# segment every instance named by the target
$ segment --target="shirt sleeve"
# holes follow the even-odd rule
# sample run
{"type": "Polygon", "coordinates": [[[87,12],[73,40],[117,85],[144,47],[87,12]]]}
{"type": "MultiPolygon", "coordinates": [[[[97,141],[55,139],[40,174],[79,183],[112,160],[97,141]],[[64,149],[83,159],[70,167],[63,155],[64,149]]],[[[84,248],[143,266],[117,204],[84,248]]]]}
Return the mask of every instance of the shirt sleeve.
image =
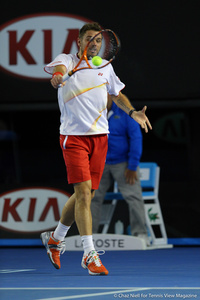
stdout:
{"type": "Polygon", "coordinates": [[[107,85],[107,90],[110,95],[113,95],[118,96],[120,92],[125,86],[125,84],[121,82],[119,78],[117,77],[111,64],[109,64],[110,68],[110,72],[109,81],[107,85]]]}
{"type": "Polygon", "coordinates": [[[69,66],[71,62],[71,57],[69,55],[63,54],[61,54],[57,56],[51,63],[47,64],[44,68],[45,72],[50,73],[48,74],[53,74],[53,70],[55,66],[62,65],[64,65],[68,70],[69,68],[69,66]]]}

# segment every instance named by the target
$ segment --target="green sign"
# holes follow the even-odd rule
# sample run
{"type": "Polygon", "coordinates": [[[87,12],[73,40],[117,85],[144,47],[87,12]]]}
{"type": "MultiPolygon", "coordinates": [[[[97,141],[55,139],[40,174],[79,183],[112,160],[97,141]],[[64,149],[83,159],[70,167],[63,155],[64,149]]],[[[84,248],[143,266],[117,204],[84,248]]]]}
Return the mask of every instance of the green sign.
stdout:
{"type": "Polygon", "coordinates": [[[159,119],[155,122],[153,127],[155,135],[160,138],[166,141],[173,143],[180,143],[182,144],[187,142],[187,124],[186,119],[184,113],[180,112],[176,113],[173,113],[165,116],[159,119]]]}

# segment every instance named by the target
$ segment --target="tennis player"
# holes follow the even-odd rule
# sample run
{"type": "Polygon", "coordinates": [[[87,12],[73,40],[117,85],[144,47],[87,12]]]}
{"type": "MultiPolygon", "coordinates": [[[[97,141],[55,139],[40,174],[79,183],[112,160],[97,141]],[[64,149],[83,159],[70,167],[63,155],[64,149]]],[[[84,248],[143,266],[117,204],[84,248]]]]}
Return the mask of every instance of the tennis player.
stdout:
{"type": "MultiPolygon", "coordinates": [[[[107,93],[111,95],[113,101],[132,118],[136,120],[147,133],[148,131],[148,126],[151,130],[151,125],[145,114],[146,106],[140,111],[135,110],[126,96],[121,91],[125,86],[116,75],[111,64],[99,70],[84,69],[75,73],[64,83],[62,81],[62,76],[74,68],[78,62],[88,41],[102,29],[97,23],[87,23],[80,30],[78,40],[79,51],[76,55],[68,54],[61,54],[56,57],[54,61],[49,64],[45,67],[45,71],[53,75],[51,81],[52,86],[58,90],[58,99],[61,115],[60,119],[61,123],[60,128],[60,142],[67,171],[68,182],[74,185],[74,193],[68,200],[64,206],[60,220],[54,232],[45,232],[41,234],[41,239],[47,250],[48,255],[55,268],[60,269],[60,255],[64,252],[65,248],[64,239],[73,222],[75,221],[81,237],[84,252],[81,265],[84,269],[88,269],[89,275],[107,275],[108,271],[102,263],[96,250],[93,243],[92,230],[92,219],[90,207],[91,201],[94,196],[95,191],[98,187],[104,168],[107,150],[107,137],[108,133],[107,110],[107,93]]],[[[101,47],[101,39],[94,40],[88,50],[87,57],[97,56],[101,47]]],[[[81,64],[85,65],[85,60],[81,64]]]]}

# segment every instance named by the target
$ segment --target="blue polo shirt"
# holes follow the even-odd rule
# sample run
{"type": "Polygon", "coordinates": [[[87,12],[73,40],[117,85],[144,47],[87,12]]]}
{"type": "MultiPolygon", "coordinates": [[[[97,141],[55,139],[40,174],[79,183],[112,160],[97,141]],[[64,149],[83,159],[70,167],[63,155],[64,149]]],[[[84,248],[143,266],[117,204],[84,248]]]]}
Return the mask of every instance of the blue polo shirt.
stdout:
{"type": "Polygon", "coordinates": [[[108,136],[108,149],[106,161],[106,164],[115,164],[128,161],[128,169],[135,171],[139,164],[142,153],[142,135],[140,125],[133,119],[123,111],[113,102],[111,109],[108,115],[109,129],[110,133],[108,136]]]}

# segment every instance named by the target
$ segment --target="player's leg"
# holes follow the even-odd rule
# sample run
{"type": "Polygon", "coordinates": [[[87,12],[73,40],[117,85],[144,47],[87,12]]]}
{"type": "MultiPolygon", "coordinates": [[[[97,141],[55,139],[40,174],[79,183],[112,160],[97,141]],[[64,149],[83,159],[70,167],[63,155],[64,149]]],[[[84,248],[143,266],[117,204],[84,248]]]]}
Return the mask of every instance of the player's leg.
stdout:
{"type": "Polygon", "coordinates": [[[92,232],[92,218],[90,206],[91,204],[91,200],[95,192],[91,192],[91,180],[85,182],[79,183],[74,185],[75,195],[76,195],[75,212],[75,219],[79,232],[80,233],[84,251],[84,253],[81,264],[84,269],[88,269],[89,275],[106,275],[109,273],[104,266],[103,266],[98,254],[94,246],[92,232]]]}
{"type": "Polygon", "coordinates": [[[60,269],[61,266],[60,261],[60,254],[65,252],[65,246],[64,239],[70,227],[74,221],[74,215],[75,199],[75,194],[73,194],[68,200],[63,208],[60,220],[54,232],[43,232],[41,235],[41,239],[43,244],[46,248],[47,249],[47,253],[51,262],[54,266],[56,269],[60,269]]]}
{"type": "MultiPolygon", "coordinates": [[[[91,148],[89,165],[90,165],[91,182],[91,186],[92,190],[97,190],[101,179],[104,167],[107,150],[107,134],[102,136],[96,136],[90,138],[90,144],[91,148]]],[[[100,259],[97,251],[91,250],[88,254],[86,247],[89,240],[92,236],[89,235],[81,236],[82,240],[84,249],[84,253],[81,264],[84,269],[88,269],[89,275],[107,275],[108,271],[103,265],[100,259]]],[[[84,234],[84,232],[90,233],[87,226],[90,226],[87,222],[86,227],[82,224],[81,234],[84,234]]],[[[92,220],[91,209],[90,211],[89,223],[92,220]]],[[[94,192],[91,193],[91,200],[94,195],[94,192]]],[[[92,233],[92,222],[91,224],[91,231],[92,233]]]]}
{"type": "Polygon", "coordinates": [[[55,268],[60,269],[60,257],[61,249],[60,245],[63,244],[64,239],[70,227],[75,219],[80,234],[82,238],[83,245],[85,253],[88,253],[92,250],[94,250],[94,246],[92,236],[92,219],[90,207],[91,201],[91,180],[85,182],[76,184],[74,186],[75,193],[70,197],[63,208],[61,217],[59,223],[54,232],[48,233],[50,232],[42,233],[41,238],[47,250],[47,253],[51,261],[55,268]]]}
{"type": "MultiPolygon", "coordinates": [[[[64,239],[70,227],[74,221],[74,217],[76,197],[74,193],[68,200],[63,208],[60,220],[54,232],[45,232],[41,234],[41,239],[43,244],[46,248],[47,249],[47,253],[51,261],[55,268],[59,269],[60,267],[60,255],[64,250],[64,239]]],[[[74,174],[74,173],[71,174],[71,170],[73,170],[73,165],[70,166],[71,160],[71,156],[73,157],[72,153],[76,154],[79,151],[72,151],[74,150],[70,148],[68,151],[67,147],[68,137],[66,136],[61,135],[60,138],[60,143],[63,153],[63,155],[65,162],[67,168],[68,163],[69,165],[68,176],[72,176],[73,178],[74,174]]],[[[76,161],[76,157],[72,160],[72,164],[73,164],[74,160],[76,161]]],[[[70,144],[70,138],[69,140],[69,146],[70,144]]]]}
{"type": "Polygon", "coordinates": [[[90,207],[91,203],[91,180],[75,184],[74,185],[75,195],[76,199],[75,208],[75,219],[79,232],[80,236],[88,235],[92,235],[92,219],[90,207]]]}
{"type": "Polygon", "coordinates": [[[75,207],[76,197],[75,192],[68,200],[65,204],[63,208],[60,220],[60,222],[66,226],[71,226],[73,223],[75,219],[74,215],[75,209],[75,207]]]}
{"type": "MultiPolygon", "coordinates": [[[[82,261],[82,267],[87,269],[91,275],[106,275],[109,273],[102,264],[99,258],[98,253],[94,250],[89,251],[90,249],[94,249],[92,235],[92,220],[90,207],[93,191],[91,194],[91,189],[95,189],[98,185],[103,171],[104,163],[99,172],[99,163],[96,163],[97,167],[97,173],[95,177],[94,183],[91,184],[91,177],[89,157],[88,152],[92,155],[94,146],[92,143],[90,138],[85,137],[73,136],[67,137],[61,136],[61,145],[66,166],[67,166],[68,182],[75,184],[75,194],[70,198],[69,203],[66,203],[60,220],[64,223],[59,222],[58,226],[56,229],[55,233],[62,232],[67,229],[68,230],[74,218],[74,214],[79,229],[84,249],[84,255],[82,261]],[[98,179],[98,182],[95,180],[98,179]]],[[[55,240],[53,236],[43,236],[48,233],[43,233],[42,239],[43,243],[47,249],[47,252],[50,258],[53,258],[49,254],[50,243],[53,253],[54,249],[59,250],[61,244],[60,241],[55,240]]],[[[51,260],[55,267],[60,269],[60,263],[56,264],[51,260]]],[[[57,254],[57,260],[59,259],[61,251],[57,254]]],[[[97,156],[94,158],[99,162],[99,157],[97,156]]],[[[105,154],[104,152],[103,162],[105,162],[105,154]]],[[[104,140],[104,144],[106,145],[104,140]]]]}
{"type": "Polygon", "coordinates": [[[111,185],[113,181],[113,179],[110,173],[109,167],[110,166],[106,164],[104,168],[104,171],[101,180],[98,190],[95,191],[95,195],[93,199],[92,200],[91,205],[92,219],[92,223],[93,233],[97,233],[98,231],[100,221],[101,217],[102,206],[104,199],[105,195],[107,191],[111,185]]]}

